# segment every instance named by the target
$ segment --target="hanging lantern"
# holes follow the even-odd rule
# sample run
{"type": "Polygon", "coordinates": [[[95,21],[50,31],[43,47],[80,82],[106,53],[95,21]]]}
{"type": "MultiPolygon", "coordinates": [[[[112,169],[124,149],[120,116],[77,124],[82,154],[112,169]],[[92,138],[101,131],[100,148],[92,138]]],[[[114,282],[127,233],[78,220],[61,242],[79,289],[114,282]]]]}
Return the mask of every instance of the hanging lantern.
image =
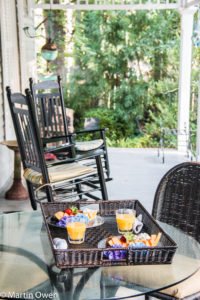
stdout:
{"type": "Polygon", "coordinates": [[[47,63],[56,59],[58,54],[57,46],[53,41],[53,30],[52,11],[50,11],[47,18],[47,30],[48,36],[46,44],[41,48],[41,54],[43,58],[47,61],[47,63]]]}
{"type": "Polygon", "coordinates": [[[45,44],[41,49],[41,54],[44,59],[48,62],[52,61],[56,59],[58,54],[57,45],[53,42],[51,38],[49,38],[45,44]]]}
{"type": "Polygon", "coordinates": [[[36,27],[32,28],[32,32],[30,32],[30,27],[28,26],[24,27],[23,29],[27,37],[31,38],[42,37],[46,39],[46,41],[45,45],[42,46],[41,51],[41,55],[47,62],[47,71],[49,71],[50,62],[56,59],[58,55],[58,51],[57,46],[53,40],[55,38],[53,30],[53,14],[51,8],[46,18],[37,25],[36,27]],[[37,30],[44,24],[46,24],[46,37],[40,34],[36,34],[37,30]]]}
{"type": "Polygon", "coordinates": [[[194,29],[192,39],[193,43],[195,47],[200,47],[200,9],[199,7],[198,13],[197,20],[194,24],[194,29]]]}

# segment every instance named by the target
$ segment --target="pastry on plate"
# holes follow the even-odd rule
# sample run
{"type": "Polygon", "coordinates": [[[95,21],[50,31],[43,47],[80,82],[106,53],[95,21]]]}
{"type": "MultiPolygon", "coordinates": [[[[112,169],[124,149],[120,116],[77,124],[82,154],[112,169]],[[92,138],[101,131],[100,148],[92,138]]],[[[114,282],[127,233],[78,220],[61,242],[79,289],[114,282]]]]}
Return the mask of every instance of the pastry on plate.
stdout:
{"type": "Polygon", "coordinates": [[[94,225],[97,214],[98,211],[93,209],[85,208],[83,210],[83,214],[88,217],[89,221],[88,226],[90,226],[94,225]]]}

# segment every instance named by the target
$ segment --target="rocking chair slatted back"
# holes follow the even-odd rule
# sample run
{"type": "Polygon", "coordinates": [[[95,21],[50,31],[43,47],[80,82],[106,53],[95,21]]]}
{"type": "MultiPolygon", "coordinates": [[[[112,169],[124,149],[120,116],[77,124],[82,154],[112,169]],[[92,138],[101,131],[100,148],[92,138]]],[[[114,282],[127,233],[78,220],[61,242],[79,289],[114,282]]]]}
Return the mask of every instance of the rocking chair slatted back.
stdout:
{"type": "MultiPolygon", "coordinates": [[[[34,108],[28,109],[27,101],[26,97],[22,94],[18,93],[11,94],[11,91],[9,87],[7,87],[7,94],[10,107],[16,135],[17,137],[19,147],[22,161],[24,168],[31,168],[36,171],[42,172],[42,169],[45,170],[45,162],[43,153],[41,150],[40,140],[38,137],[39,132],[36,125],[34,128],[30,122],[30,113],[32,114],[31,119],[35,119],[34,108]]],[[[44,171],[47,177],[48,179],[48,174],[44,171]]],[[[31,101],[29,104],[31,108],[31,101]]]]}
{"type": "Polygon", "coordinates": [[[40,134],[41,138],[48,139],[52,138],[65,139],[65,142],[68,142],[67,134],[68,135],[66,120],[66,111],[65,111],[63,99],[60,99],[63,97],[62,92],[59,79],[58,82],[46,81],[35,84],[34,85],[31,77],[30,82],[31,91],[34,98],[35,104],[35,108],[38,122],[40,125],[40,134]]]}
{"type": "MultiPolygon", "coordinates": [[[[26,96],[19,93],[12,94],[10,88],[7,86],[7,95],[19,147],[23,164],[24,172],[24,176],[26,180],[31,202],[33,209],[37,208],[36,201],[45,200],[51,202],[55,201],[55,197],[59,197],[62,201],[68,199],[80,197],[83,195],[96,200],[103,199],[108,199],[107,191],[101,162],[101,151],[94,153],[93,157],[96,161],[97,169],[80,164],[77,162],[78,158],[72,159],[69,161],[57,162],[49,164],[45,162],[44,150],[40,136],[38,124],[34,107],[34,103],[30,91],[26,90],[26,96]],[[43,196],[41,195],[39,200],[35,190],[39,188],[46,192],[43,196]],[[100,191],[100,197],[95,196],[97,191],[100,191]],[[98,180],[99,184],[95,184],[95,180],[98,180]],[[55,195],[52,194],[54,190],[55,195]]],[[[74,144],[68,144],[69,148],[73,148],[74,144]]]]}

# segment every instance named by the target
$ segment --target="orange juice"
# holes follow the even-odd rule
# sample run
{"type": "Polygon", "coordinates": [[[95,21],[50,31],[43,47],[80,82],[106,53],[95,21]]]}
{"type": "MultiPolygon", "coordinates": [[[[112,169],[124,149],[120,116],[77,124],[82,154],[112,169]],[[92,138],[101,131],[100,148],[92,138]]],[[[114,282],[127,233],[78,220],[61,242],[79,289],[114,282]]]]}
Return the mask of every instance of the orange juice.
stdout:
{"type": "Polygon", "coordinates": [[[68,239],[70,243],[77,244],[83,243],[85,238],[86,225],[85,223],[77,222],[70,222],[72,223],[68,223],[66,228],[67,228],[68,235],[68,239]]]}
{"type": "Polygon", "coordinates": [[[135,212],[132,210],[123,210],[125,211],[120,210],[116,212],[116,220],[118,228],[118,232],[122,234],[127,232],[131,232],[133,228],[134,220],[135,222],[135,212]]]}

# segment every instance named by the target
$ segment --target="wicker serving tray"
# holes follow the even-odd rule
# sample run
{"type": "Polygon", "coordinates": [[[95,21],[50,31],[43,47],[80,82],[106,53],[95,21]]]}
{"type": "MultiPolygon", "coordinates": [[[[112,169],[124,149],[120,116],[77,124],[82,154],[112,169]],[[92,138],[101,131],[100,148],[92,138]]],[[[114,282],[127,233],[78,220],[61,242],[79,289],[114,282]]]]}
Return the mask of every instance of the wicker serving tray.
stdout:
{"type": "MultiPolygon", "coordinates": [[[[130,265],[147,264],[167,264],[171,263],[177,247],[176,243],[167,235],[141,204],[138,200],[108,200],[110,201],[86,202],[80,201],[69,203],[71,202],[49,203],[41,203],[41,207],[50,242],[57,267],[62,268],[87,267],[108,266],[130,265]],[[112,260],[105,257],[105,251],[117,251],[113,248],[98,248],[99,242],[111,235],[119,235],[117,231],[117,226],[115,218],[115,211],[119,208],[130,208],[136,210],[136,215],[142,214],[144,226],[143,227],[142,232],[146,232],[149,234],[155,234],[162,233],[159,244],[155,247],[150,247],[127,249],[127,254],[125,259],[112,260]],[[78,245],[73,245],[68,243],[68,250],[62,250],[54,249],[53,244],[53,238],[57,237],[67,239],[67,230],[52,226],[46,222],[48,218],[58,211],[62,211],[71,205],[76,206],[80,209],[83,206],[88,205],[99,206],[99,213],[104,219],[104,224],[98,227],[93,228],[89,228],[86,230],[85,243],[78,245]]],[[[124,248],[117,248],[120,250],[124,250],[124,248]]]]}

